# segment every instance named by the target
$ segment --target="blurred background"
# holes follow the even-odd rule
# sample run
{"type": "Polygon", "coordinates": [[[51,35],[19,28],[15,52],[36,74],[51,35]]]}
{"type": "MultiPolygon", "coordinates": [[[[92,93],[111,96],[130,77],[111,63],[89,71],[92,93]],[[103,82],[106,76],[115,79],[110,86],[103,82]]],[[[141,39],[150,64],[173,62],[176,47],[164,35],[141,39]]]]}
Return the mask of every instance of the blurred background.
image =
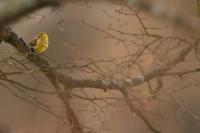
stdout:
{"type": "MultiPolygon", "coordinates": [[[[104,2],[90,2],[86,3],[65,4],[58,8],[44,8],[26,16],[9,26],[15,31],[15,32],[27,42],[39,32],[43,31],[48,33],[50,42],[48,50],[43,56],[54,66],[61,66],[72,61],[78,64],[83,64],[91,60],[101,60],[117,58],[123,58],[125,62],[127,57],[140,50],[140,45],[148,43],[151,39],[144,37],[137,37],[119,33],[118,31],[122,31],[128,33],[142,33],[144,32],[140,22],[135,15],[127,15],[118,12],[135,13],[127,7],[104,2]]],[[[181,77],[175,76],[161,78],[164,84],[162,89],[163,93],[168,92],[176,98],[175,100],[166,95],[162,95],[157,99],[148,101],[142,99],[142,110],[149,119],[150,122],[164,133],[186,133],[190,132],[194,133],[198,133],[200,129],[198,113],[200,113],[199,96],[199,73],[192,73],[181,77]]],[[[71,104],[85,129],[95,133],[149,133],[151,132],[135,114],[131,114],[128,108],[123,100],[116,100],[98,101],[94,103],[75,98],[71,98],[71,104]]],[[[60,121],[55,117],[43,111],[39,110],[36,106],[25,102],[16,97],[7,90],[1,86],[1,91],[0,95],[1,99],[0,103],[1,107],[0,112],[0,122],[3,131],[0,130],[0,133],[60,133],[68,133],[69,125],[62,125],[60,121]]],[[[174,57],[177,52],[188,44],[181,44],[177,46],[177,40],[169,40],[165,39],[154,54],[149,54],[148,52],[141,57],[138,62],[145,72],[152,70],[155,66],[156,59],[162,62],[174,57]],[[174,48],[169,52],[167,56],[163,55],[170,48],[174,48]]],[[[147,27],[158,27],[155,29],[150,29],[149,32],[165,36],[171,36],[180,37],[192,41],[192,34],[181,28],[175,26],[169,22],[165,22],[145,12],[141,11],[140,16],[147,27]]],[[[194,22],[194,26],[198,26],[199,19],[195,14],[195,1],[187,0],[154,0],[172,11],[177,11],[188,17],[194,22]]],[[[36,67],[28,64],[29,67],[36,71],[33,75],[26,74],[22,75],[12,75],[10,78],[25,85],[44,90],[53,88],[42,73],[38,72],[36,67]]],[[[15,58],[19,60],[23,60],[22,56],[16,53],[15,49],[5,43],[2,43],[0,53],[1,69],[5,71],[11,71],[15,69],[17,63],[11,58],[15,58]],[[5,64],[5,59],[9,59],[5,64]]],[[[134,66],[124,71],[117,71],[114,65],[106,63],[99,66],[104,70],[105,75],[111,75],[115,78],[125,78],[141,73],[138,67],[134,66]]],[[[52,106],[53,110],[61,114],[64,113],[64,109],[56,95],[42,95],[33,93],[37,97],[45,103],[52,106]]],[[[96,73],[90,73],[69,69],[59,69],[59,71],[75,78],[86,79],[91,78],[93,79],[104,78],[96,73]]],[[[105,92],[101,90],[91,88],[87,88],[83,90],[88,96],[95,97],[122,97],[120,93],[114,90],[105,92]]],[[[200,64],[192,52],[191,52],[184,62],[177,65],[173,70],[185,70],[193,68],[198,68],[200,64]]],[[[136,87],[130,88],[136,97],[144,97],[149,94],[146,83],[136,87]]],[[[78,88],[73,90],[74,93],[81,94],[82,90],[78,88]]],[[[156,81],[152,80],[152,87],[156,87],[156,81]]],[[[121,61],[120,65],[124,62],[121,61]]]]}

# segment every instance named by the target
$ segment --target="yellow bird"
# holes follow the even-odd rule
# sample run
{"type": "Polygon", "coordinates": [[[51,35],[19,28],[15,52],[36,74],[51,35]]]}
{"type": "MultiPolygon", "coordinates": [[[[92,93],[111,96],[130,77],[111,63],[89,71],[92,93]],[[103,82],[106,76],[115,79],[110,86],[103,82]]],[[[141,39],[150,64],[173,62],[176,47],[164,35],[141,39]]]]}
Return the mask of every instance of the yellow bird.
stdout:
{"type": "Polygon", "coordinates": [[[39,32],[36,36],[36,37],[31,40],[29,44],[29,46],[32,52],[34,52],[40,54],[44,53],[47,49],[48,48],[49,40],[48,42],[48,37],[47,33],[41,32],[39,32]]]}

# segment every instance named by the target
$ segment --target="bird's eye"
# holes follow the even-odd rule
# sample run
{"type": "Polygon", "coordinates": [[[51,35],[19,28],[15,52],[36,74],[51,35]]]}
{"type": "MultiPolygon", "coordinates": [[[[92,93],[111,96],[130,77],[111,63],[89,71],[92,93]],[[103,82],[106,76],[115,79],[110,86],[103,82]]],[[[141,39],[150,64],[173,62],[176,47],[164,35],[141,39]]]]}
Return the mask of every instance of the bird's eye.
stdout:
{"type": "Polygon", "coordinates": [[[43,33],[40,33],[40,37],[44,36],[43,35],[43,33]]]}

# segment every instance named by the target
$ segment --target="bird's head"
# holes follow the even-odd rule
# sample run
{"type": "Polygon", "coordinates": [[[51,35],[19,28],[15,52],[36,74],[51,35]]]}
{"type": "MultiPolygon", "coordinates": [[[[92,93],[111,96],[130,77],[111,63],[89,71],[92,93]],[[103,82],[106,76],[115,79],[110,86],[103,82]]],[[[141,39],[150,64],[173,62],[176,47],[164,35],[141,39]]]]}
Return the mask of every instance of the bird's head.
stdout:
{"type": "Polygon", "coordinates": [[[48,37],[47,33],[43,32],[39,32],[37,35],[38,38],[40,38],[45,41],[48,41],[48,37]]]}

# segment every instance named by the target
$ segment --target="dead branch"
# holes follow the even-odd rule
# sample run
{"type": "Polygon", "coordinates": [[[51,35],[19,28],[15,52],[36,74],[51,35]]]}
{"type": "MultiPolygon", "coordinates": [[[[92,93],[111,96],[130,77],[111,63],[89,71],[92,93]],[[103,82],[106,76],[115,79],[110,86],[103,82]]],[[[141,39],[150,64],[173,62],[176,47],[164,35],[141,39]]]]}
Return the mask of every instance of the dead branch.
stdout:
{"type": "MultiPolygon", "coordinates": [[[[51,67],[46,60],[41,57],[40,56],[30,52],[30,50],[27,46],[25,42],[20,38],[9,28],[1,28],[0,31],[1,31],[0,35],[0,39],[10,44],[14,47],[29,60],[34,64],[39,67],[42,72],[44,72],[44,73],[57,91],[61,90],[57,78],[56,80],[56,75],[52,68],[51,67]]],[[[70,97],[66,94],[60,94],[57,96],[59,96],[64,105],[66,113],[66,115],[71,126],[72,133],[83,133],[83,130],[80,125],[78,119],[70,106],[68,97],[70,97]]]]}
{"type": "MultiPolygon", "coordinates": [[[[10,44],[18,50],[21,54],[35,65],[39,67],[40,71],[42,71],[46,76],[55,88],[56,92],[57,91],[60,98],[65,106],[66,110],[67,117],[69,122],[72,126],[72,132],[75,133],[79,133],[83,132],[83,131],[77,117],[76,116],[73,110],[70,106],[69,99],[69,95],[71,95],[66,92],[70,89],[74,88],[87,87],[102,89],[115,89],[124,92],[125,88],[136,86],[160,76],[165,72],[166,72],[175,66],[175,65],[184,60],[184,59],[193,48],[198,44],[198,40],[195,40],[194,43],[193,43],[182,49],[180,53],[177,53],[177,56],[167,62],[161,66],[158,66],[153,70],[149,72],[136,76],[132,76],[132,78],[130,78],[119,80],[113,80],[109,79],[105,80],[79,79],[75,79],[58,72],[43,58],[39,55],[32,53],[29,49],[24,41],[15,34],[17,33],[13,32],[10,28],[1,28],[0,33],[0,39],[10,44]],[[63,85],[65,87],[66,93],[58,93],[62,91],[62,90],[59,84],[63,85]]],[[[145,122],[143,116],[142,117],[139,115],[144,122],[153,132],[154,128],[150,128],[149,123],[145,122]]]]}
{"type": "Polygon", "coordinates": [[[3,0],[1,1],[0,2],[0,6],[1,4],[0,11],[0,25],[4,25],[10,23],[23,16],[33,11],[46,6],[55,6],[59,4],[59,0],[17,0],[19,1],[11,0],[3,0]]]}

